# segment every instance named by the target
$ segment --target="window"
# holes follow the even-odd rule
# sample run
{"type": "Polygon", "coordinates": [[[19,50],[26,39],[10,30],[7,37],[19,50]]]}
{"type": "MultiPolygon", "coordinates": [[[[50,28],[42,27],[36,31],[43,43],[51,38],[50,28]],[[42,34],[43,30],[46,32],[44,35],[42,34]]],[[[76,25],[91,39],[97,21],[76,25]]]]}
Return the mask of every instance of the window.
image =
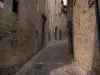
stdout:
{"type": "Polygon", "coordinates": [[[2,8],[3,10],[4,4],[4,0],[0,0],[0,8],[2,8]]]}
{"type": "Polygon", "coordinates": [[[67,0],[61,0],[61,4],[62,6],[61,11],[66,14],[67,12],[67,0]]]}
{"type": "Polygon", "coordinates": [[[4,0],[0,0],[2,2],[4,2],[4,0]]]}
{"type": "Polygon", "coordinates": [[[12,11],[17,14],[18,12],[18,8],[19,2],[17,0],[13,0],[13,6],[12,11]]]}
{"type": "Polygon", "coordinates": [[[67,6],[67,0],[63,0],[65,6],[67,6]]]}
{"type": "Polygon", "coordinates": [[[42,14],[42,18],[44,22],[48,20],[47,19],[44,13],[42,14]]]}
{"type": "Polygon", "coordinates": [[[61,3],[63,6],[67,6],[67,0],[61,0],[61,3]]]}

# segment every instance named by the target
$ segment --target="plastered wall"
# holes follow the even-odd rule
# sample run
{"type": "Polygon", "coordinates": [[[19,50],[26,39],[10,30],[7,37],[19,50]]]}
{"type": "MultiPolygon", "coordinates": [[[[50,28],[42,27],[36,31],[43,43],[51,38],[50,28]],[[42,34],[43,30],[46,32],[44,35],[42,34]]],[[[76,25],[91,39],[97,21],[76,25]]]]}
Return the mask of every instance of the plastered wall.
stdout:
{"type": "Polygon", "coordinates": [[[76,2],[74,6],[73,7],[73,20],[74,28],[73,26],[74,32],[74,48],[75,58],[76,64],[82,68],[87,71],[91,71],[96,65],[97,59],[98,61],[99,54],[98,41],[97,28],[96,17],[95,8],[95,4],[94,4],[90,7],[89,8],[88,1],[89,0],[76,0],[76,2]]]}
{"type": "Polygon", "coordinates": [[[41,34],[42,36],[42,25],[43,21],[41,16],[43,15],[41,14],[45,12],[44,7],[45,5],[44,0],[38,1],[40,0],[19,0],[18,14],[15,14],[12,10],[13,0],[4,0],[4,8],[2,9],[0,9],[0,40],[0,71],[1,75],[11,75],[20,69],[29,59],[41,49],[42,49],[41,34]]]}

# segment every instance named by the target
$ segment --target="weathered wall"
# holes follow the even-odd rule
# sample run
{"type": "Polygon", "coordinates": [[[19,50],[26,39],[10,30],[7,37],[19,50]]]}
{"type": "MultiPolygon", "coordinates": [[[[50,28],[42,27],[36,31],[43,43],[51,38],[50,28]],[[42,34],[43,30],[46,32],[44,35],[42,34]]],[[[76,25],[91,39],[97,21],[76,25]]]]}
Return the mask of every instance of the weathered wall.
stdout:
{"type": "Polygon", "coordinates": [[[76,2],[74,6],[73,7],[73,16],[74,32],[74,44],[75,58],[76,64],[83,68],[84,70],[89,71],[96,66],[96,62],[98,58],[99,52],[97,36],[98,36],[97,33],[96,17],[95,10],[95,4],[94,4],[90,7],[89,8],[88,1],[89,0],[76,0],[76,2]]]}
{"type": "Polygon", "coordinates": [[[10,75],[20,69],[23,64],[38,51],[42,48],[41,45],[42,45],[41,41],[41,37],[42,25],[43,21],[41,17],[41,16],[44,11],[44,0],[38,1],[40,0],[19,0],[19,11],[18,15],[16,15],[16,14],[12,12],[12,6],[13,0],[5,0],[4,4],[4,8],[2,9],[0,9],[0,13],[3,13],[2,14],[2,15],[0,14],[0,20],[1,20],[0,23],[0,72],[5,73],[5,75],[7,75],[7,71],[10,75]],[[17,21],[16,22],[16,18],[17,16],[17,21]]]}
{"type": "Polygon", "coordinates": [[[49,31],[51,35],[51,41],[55,41],[56,40],[55,37],[55,29],[57,26],[57,36],[56,34],[57,40],[60,40],[60,30],[61,32],[61,38],[62,40],[67,39],[67,27],[66,29],[67,25],[67,21],[66,14],[64,14],[61,10],[62,7],[61,2],[60,0],[51,0],[53,1],[47,0],[46,4],[47,2],[47,6],[48,10],[47,8],[48,12],[47,10],[48,14],[48,26],[49,24],[48,28],[49,26],[49,31]]]}

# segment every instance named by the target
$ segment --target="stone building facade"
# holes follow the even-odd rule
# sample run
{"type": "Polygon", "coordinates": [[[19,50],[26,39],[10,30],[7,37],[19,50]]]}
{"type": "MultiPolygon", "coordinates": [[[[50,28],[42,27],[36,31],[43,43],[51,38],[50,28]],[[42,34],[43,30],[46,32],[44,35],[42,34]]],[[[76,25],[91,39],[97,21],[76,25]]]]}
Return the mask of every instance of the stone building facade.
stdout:
{"type": "Polygon", "coordinates": [[[67,25],[67,18],[65,13],[63,13],[62,9],[61,11],[62,7],[61,0],[51,0],[53,1],[49,0],[46,0],[46,13],[48,20],[47,18],[48,29],[49,27],[48,31],[49,29],[48,34],[49,34],[51,35],[47,37],[49,38],[50,36],[50,40],[51,42],[57,40],[62,40],[67,39],[67,27],[66,29],[67,25]]]}
{"type": "Polygon", "coordinates": [[[25,63],[35,54],[41,49],[43,48],[42,36],[43,28],[42,30],[43,22],[44,20],[42,16],[45,12],[45,0],[0,0],[0,71],[1,75],[4,73],[6,74],[4,75],[11,75],[20,69],[23,64],[25,63]]]}
{"type": "Polygon", "coordinates": [[[68,0],[67,4],[68,4],[66,8],[62,4],[61,0],[15,0],[0,0],[0,71],[1,75],[7,75],[7,74],[11,75],[17,71],[34,55],[41,49],[49,43],[54,41],[57,40],[64,40],[68,38],[68,34],[71,39],[70,42],[72,46],[74,51],[73,52],[76,65],[80,66],[83,69],[88,73],[88,72],[93,71],[98,67],[99,55],[98,33],[97,30],[98,30],[97,23],[96,8],[95,1],[91,0],[68,0]],[[67,12],[66,10],[67,8],[67,12]]]}
{"type": "MultiPolygon", "coordinates": [[[[77,65],[79,66],[87,72],[87,75],[88,75],[88,72],[93,71],[94,71],[94,68],[95,70],[98,64],[97,63],[99,59],[99,49],[98,38],[98,34],[97,29],[98,31],[97,27],[98,29],[97,25],[97,21],[95,7],[96,9],[95,5],[96,7],[95,2],[97,0],[73,0],[73,36],[74,42],[73,40],[74,48],[74,55],[76,56],[74,56],[76,64],[77,65]]],[[[96,73],[95,75],[97,75],[96,73]]]]}

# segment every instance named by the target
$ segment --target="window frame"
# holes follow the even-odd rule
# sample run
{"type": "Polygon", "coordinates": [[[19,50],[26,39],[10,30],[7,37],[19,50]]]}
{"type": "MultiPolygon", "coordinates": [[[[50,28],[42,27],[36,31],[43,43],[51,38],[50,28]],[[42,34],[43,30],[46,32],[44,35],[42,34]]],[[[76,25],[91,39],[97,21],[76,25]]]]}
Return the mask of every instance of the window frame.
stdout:
{"type": "Polygon", "coordinates": [[[2,1],[0,0],[0,9],[3,9],[4,7],[4,1],[2,1]]]}
{"type": "Polygon", "coordinates": [[[18,10],[19,10],[19,0],[13,0],[13,4],[12,4],[12,10],[15,14],[18,14],[19,11],[18,10]],[[14,1],[15,1],[16,4],[16,6],[14,6],[14,1]],[[16,8],[15,8],[16,7],[16,8]]]}

